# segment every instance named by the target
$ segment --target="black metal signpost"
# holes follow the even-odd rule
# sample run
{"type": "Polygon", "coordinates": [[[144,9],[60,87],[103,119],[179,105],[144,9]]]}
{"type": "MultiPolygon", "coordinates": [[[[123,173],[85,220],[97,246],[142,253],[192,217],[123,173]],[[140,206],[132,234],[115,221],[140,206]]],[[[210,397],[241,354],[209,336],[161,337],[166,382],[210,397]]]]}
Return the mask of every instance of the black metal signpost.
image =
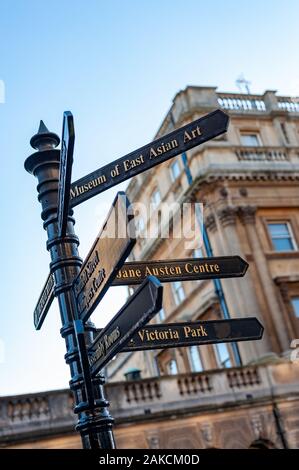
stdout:
{"type": "Polygon", "coordinates": [[[78,423],[76,429],[80,432],[83,447],[91,449],[111,449],[115,447],[112,429],[113,420],[108,411],[109,404],[105,398],[103,389],[104,379],[101,370],[117,352],[185,346],[197,344],[260,339],[264,328],[255,318],[144,326],[162,308],[162,287],[159,281],[164,282],[244,276],[248,265],[243,259],[237,256],[173,260],[143,261],[123,264],[136,241],[128,213],[129,202],[123,192],[118,194],[102,228],[83,264],[78,252],[79,241],[74,231],[73,207],[103,191],[217,136],[226,131],[229,117],[221,111],[217,110],[109,164],[71,184],[71,175],[75,135],[72,113],[64,112],[61,151],[55,149],[61,141],[56,134],[49,132],[42,121],[37,134],[32,137],[31,144],[37,151],[28,157],[25,163],[25,169],[38,178],[38,199],[42,206],[41,218],[48,237],[47,248],[51,256],[50,273],[34,311],[34,322],[36,329],[40,329],[55,294],[58,299],[62,323],[61,334],[66,343],[65,359],[71,374],[70,387],[74,394],[75,404],[74,412],[78,414],[78,423]],[[116,315],[100,333],[88,319],[110,286],[142,284],[116,315]],[[120,237],[117,231],[119,225],[127,230],[120,237]]]}
{"type": "MultiPolygon", "coordinates": [[[[65,359],[70,368],[71,377],[70,386],[74,396],[75,407],[74,411],[78,416],[78,423],[76,428],[81,434],[83,448],[94,449],[110,449],[115,448],[115,444],[112,429],[113,420],[108,411],[109,404],[105,398],[103,389],[104,377],[100,374],[91,379],[91,385],[87,387],[84,380],[87,375],[83,371],[80,358],[80,349],[73,321],[77,319],[77,303],[72,287],[75,277],[79,274],[82,262],[78,252],[79,240],[74,231],[74,220],[71,210],[68,214],[65,237],[60,237],[58,225],[57,207],[60,158],[60,151],[55,149],[59,143],[60,139],[56,134],[49,132],[41,121],[38,133],[31,138],[31,145],[38,150],[28,157],[25,163],[25,169],[38,178],[38,199],[42,206],[41,218],[48,237],[47,248],[51,256],[50,271],[55,281],[54,293],[58,299],[62,325],[61,334],[65,341],[67,351],[65,355],[65,359]],[[92,390],[92,394],[87,395],[87,389],[92,390]]],[[[84,325],[86,346],[91,346],[96,330],[93,324],[88,322],[84,325]]]]}

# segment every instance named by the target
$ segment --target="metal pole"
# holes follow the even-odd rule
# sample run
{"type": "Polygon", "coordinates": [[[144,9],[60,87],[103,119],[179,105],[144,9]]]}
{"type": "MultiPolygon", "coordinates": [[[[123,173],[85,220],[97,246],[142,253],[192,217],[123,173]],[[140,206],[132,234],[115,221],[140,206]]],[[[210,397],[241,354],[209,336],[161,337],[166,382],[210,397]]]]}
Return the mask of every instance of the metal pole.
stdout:
{"type": "MultiPolygon", "coordinates": [[[[114,449],[115,445],[112,429],[113,420],[108,411],[109,402],[104,398],[103,386],[104,378],[101,374],[91,381],[92,394],[90,394],[82,372],[74,325],[74,321],[77,317],[75,300],[71,286],[74,278],[80,270],[82,262],[78,252],[79,240],[74,231],[75,220],[72,216],[73,212],[69,212],[66,234],[62,239],[58,235],[57,211],[60,151],[56,149],[60,141],[57,135],[48,131],[42,120],[38,132],[32,137],[30,143],[32,147],[38,150],[27,158],[25,162],[25,169],[38,178],[38,199],[42,206],[41,218],[44,222],[43,226],[47,233],[47,248],[51,256],[50,271],[54,274],[55,282],[55,295],[58,299],[62,325],[60,332],[66,343],[65,361],[69,365],[71,374],[70,387],[73,393],[75,405],[74,411],[78,416],[78,422],[75,429],[80,432],[83,448],[90,449],[114,449]],[[92,402],[90,396],[94,397],[92,402]]],[[[85,326],[85,339],[87,348],[91,343],[96,329],[92,323],[88,322],[85,326]]]]}
{"type": "MultiPolygon", "coordinates": [[[[230,319],[229,309],[225,298],[224,293],[220,279],[213,279],[216,294],[218,298],[222,313],[224,319],[230,319]]],[[[196,216],[198,220],[199,224],[202,228],[203,241],[206,253],[208,257],[214,257],[213,252],[208,235],[207,231],[204,224],[202,213],[196,205],[196,216]]],[[[181,155],[185,173],[190,187],[193,183],[193,178],[189,167],[188,160],[186,153],[185,152],[181,155]]],[[[231,345],[233,352],[234,357],[237,367],[242,365],[241,357],[237,343],[233,342],[232,341],[231,345]]]]}

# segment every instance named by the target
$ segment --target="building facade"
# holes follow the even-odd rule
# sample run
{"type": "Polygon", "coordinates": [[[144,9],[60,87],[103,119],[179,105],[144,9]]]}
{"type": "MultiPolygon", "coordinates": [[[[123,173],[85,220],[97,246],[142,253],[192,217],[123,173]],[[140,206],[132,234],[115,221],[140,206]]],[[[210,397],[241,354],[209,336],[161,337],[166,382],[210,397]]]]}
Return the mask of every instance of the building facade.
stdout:
{"type": "MultiPolygon", "coordinates": [[[[176,95],[156,137],[162,136],[218,108],[222,108],[231,117],[227,133],[187,152],[187,164],[192,176],[192,185],[188,180],[181,155],[132,179],[126,192],[131,202],[138,202],[159,212],[159,206],[203,202],[203,217],[214,256],[239,255],[248,261],[249,269],[244,278],[226,279],[221,282],[231,318],[256,316],[266,328],[262,341],[238,343],[242,364],[256,363],[277,357],[290,357],[291,342],[299,336],[299,190],[298,186],[299,170],[299,100],[276,96],[275,92],[267,91],[262,95],[248,95],[221,93],[210,87],[188,87],[176,95]]],[[[176,373],[196,372],[237,365],[230,344],[222,344],[139,353],[121,354],[108,370],[110,380],[121,380],[126,369],[139,368],[143,377],[176,373]]],[[[167,322],[204,320],[221,318],[222,313],[213,283],[209,280],[164,284],[163,310],[154,322],[167,322]]],[[[132,255],[135,260],[203,257],[207,255],[201,245],[188,248],[185,237],[175,238],[177,227],[175,221],[170,231],[170,237],[162,238],[161,231],[151,238],[142,236],[152,219],[144,221],[140,215],[140,237],[132,255]]]]}
{"type": "MultiPolygon", "coordinates": [[[[130,201],[153,209],[150,221],[138,213],[138,240],[131,256],[132,260],[154,260],[206,257],[199,230],[192,242],[184,237],[176,238],[180,218],[172,217],[169,237],[162,237],[164,228],[158,216],[153,236],[143,236],[162,206],[176,205],[177,210],[185,204],[202,203],[204,221],[214,256],[239,255],[249,263],[249,268],[244,278],[224,279],[221,283],[231,318],[257,317],[265,328],[263,340],[238,343],[242,366],[238,365],[230,343],[119,354],[106,369],[108,380],[106,391],[111,404],[111,413],[116,419],[115,433],[118,448],[299,448],[299,363],[296,359],[296,340],[299,334],[299,99],[279,96],[273,91],[267,91],[262,95],[248,95],[217,92],[216,87],[189,87],[177,94],[156,136],[160,137],[218,108],[230,114],[230,124],[227,133],[189,151],[186,155],[177,157],[133,178],[126,191],[130,201]],[[192,184],[186,172],[191,171],[192,184]]],[[[73,430],[75,419],[72,412],[72,399],[68,391],[0,398],[0,445],[7,447],[80,447],[80,440],[73,430]]],[[[222,318],[222,310],[212,280],[164,283],[163,310],[153,319],[153,323],[209,320],[222,318]]]]}

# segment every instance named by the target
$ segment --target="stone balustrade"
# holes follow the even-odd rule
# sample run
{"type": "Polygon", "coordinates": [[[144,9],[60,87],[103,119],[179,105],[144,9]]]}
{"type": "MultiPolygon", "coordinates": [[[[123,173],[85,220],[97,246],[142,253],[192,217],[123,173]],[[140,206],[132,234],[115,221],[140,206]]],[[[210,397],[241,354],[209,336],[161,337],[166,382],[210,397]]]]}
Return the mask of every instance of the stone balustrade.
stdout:
{"type": "Polygon", "coordinates": [[[290,156],[288,150],[282,147],[265,147],[261,146],[257,147],[249,147],[242,146],[238,147],[234,147],[236,155],[239,161],[250,161],[277,162],[282,161],[286,162],[290,160],[290,156]]]}
{"type": "Polygon", "coordinates": [[[261,95],[236,94],[230,93],[217,93],[218,98],[218,102],[221,107],[226,110],[247,111],[255,111],[266,112],[266,105],[261,95]]]}
{"type": "MultiPolygon", "coordinates": [[[[233,405],[251,400],[267,399],[285,394],[299,394],[299,365],[286,362],[272,364],[254,365],[238,368],[205,371],[200,373],[183,374],[145,379],[136,381],[128,381],[111,383],[106,386],[106,393],[111,404],[111,412],[117,423],[132,422],[132,420],[147,419],[147,415],[174,413],[183,410],[192,412],[192,409],[208,406],[216,409],[219,404],[233,405]]],[[[50,392],[27,395],[0,398],[0,445],[4,446],[9,442],[19,442],[25,439],[73,431],[76,420],[72,410],[73,404],[71,393],[67,390],[59,390],[50,392]]]]}
{"type": "Polygon", "coordinates": [[[294,112],[299,113],[299,98],[295,97],[277,97],[279,110],[280,109],[290,112],[294,112]]]}

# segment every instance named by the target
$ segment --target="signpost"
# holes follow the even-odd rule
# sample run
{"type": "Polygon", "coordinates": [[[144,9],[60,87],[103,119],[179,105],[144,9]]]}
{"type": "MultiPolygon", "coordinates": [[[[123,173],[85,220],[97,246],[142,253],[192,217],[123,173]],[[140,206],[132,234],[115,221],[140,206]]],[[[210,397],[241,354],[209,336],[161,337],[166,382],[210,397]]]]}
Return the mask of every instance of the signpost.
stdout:
{"type": "Polygon", "coordinates": [[[128,213],[129,201],[124,192],[119,192],[116,197],[101,230],[83,264],[79,273],[73,283],[73,289],[76,299],[79,318],[84,321],[88,319],[112,283],[120,268],[131,251],[135,243],[134,225],[132,220],[132,216],[128,213]],[[119,234],[120,229],[123,233],[119,234]]]}
{"type": "Polygon", "coordinates": [[[74,145],[75,138],[73,116],[70,111],[65,111],[63,115],[63,121],[61,145],[60,158],[59,183],[58,192],[58,232],[60,237],[64,237],[66,232],[67,220],[69,209],[70,192],[74,145]]]}
{"type": "Polygon", "coordinates": [[[254,317],[226,320],[216,320],[195,322],[183,323],[174,323],[155,325],[148,325],[140,330],[134,335],[129,343],[123,348],[121,352],[128,352],[168,348],[185,347],[194,345],[211,344],[236,341],[241,341],[258,340],[262,338],[264,329],[260,322],[254,317]]]}
{"type": "Polygon", "coordinates": [[[118,193],[102,228],[83,264],[78,252],[79,240],[74,231],[74,218],[68,216],[70,208],[134,176],[174,157],[225,132],[228,125],[228,116],[219,109],[160,138],[80,179],[71,185],[71,175],[74,145],[74,131],[73,118],[70,112],[64,112],[61,151],[55,149],[59,143],[59,136],[48,131],[42,121],[38,132],[31,140],[31,144],[37,151],[28,157],[25,163],[25,169],[38,178],[38,199],[42,206],[42,220],[48,236],[47,247],[51,255],[50,272],[34,312],[35,329],[40,329],[54,297],[58,298],[62,323],[61,334],[65,341],[67,350],[65,358],[71,372],[70,387],[73,393],[78,421],[76,428],[81,434],[83,448],[112,449],[115,445],[112,429],[113,420],[108,411],[108,403],[104,396],[104,378],[99,372],[118,352],[189,346],[202,344],[260,339],[263,333],[263,327],[256,318],[155,325],[146,325],[162,307],[162,287],[160,282],[184,281],[244,276],[249,264],[238,256],[216,257],[192,259],[143,261],[124,263],[135,242],[132,217],[128,212],[129,202],[124,193],[118,193]],[[111,285],[130,285],[141,284],[131,297],[104,329],[93,340],[96,330],[93,324],[87,321],[111,285]]]}
{"type": "Polygon", "coordinates": [[[40,329],[43,323],[45,318],[54,298],[54,276],[50,273],[43,288],[42,292],[39,298],[36,306],[34,310],[34,323],[36,330],[40,329]]]}
{"type": "Polygon", "coordinates": [[[109,323],[99,334],[89,349],[89,361],[92,376],[96,375],[128,342],[134,334],[137,331],[147,323],[162,307],[162,292],[163,288],[158,280],[153,276],[149,276],[127,301],[126,303],[109,323]]]}
{"type": "Polygon", "coordinates": [[[106,190],[136,175],[170,159],[227,131],[229,118],[222,110],[217,110],[150,143],[122,157],[76,181],[71,186],[71,198],[70,205],[73,207],[106,190]]]}
{"type": "Polygon", "coordinates": [[[190,258],[166,260],[156,260],[133,262],[125,263],[118,273],[113,283],[114,286],[139,284],[149,275],[154,275],[162,282],[186,281],[222,278],[240,277],[244,276],[248,267],[248,263],[239,256],[224,256],[222,257],[198,258],[190,258]]]}

